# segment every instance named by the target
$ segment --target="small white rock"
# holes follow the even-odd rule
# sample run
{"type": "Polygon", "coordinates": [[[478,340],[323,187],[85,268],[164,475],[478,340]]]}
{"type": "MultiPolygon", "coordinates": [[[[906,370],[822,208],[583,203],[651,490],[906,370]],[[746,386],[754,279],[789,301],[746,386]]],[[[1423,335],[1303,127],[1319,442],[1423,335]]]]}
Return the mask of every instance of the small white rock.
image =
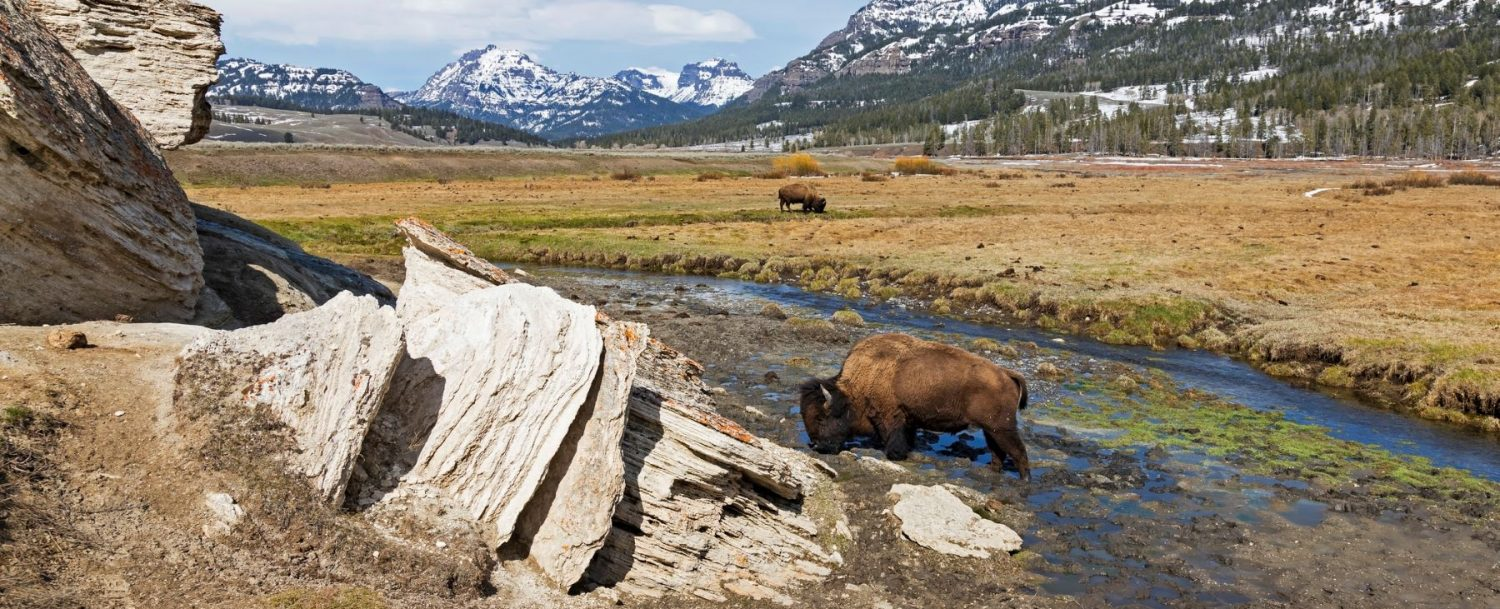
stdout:
{"type": "Polygon", "coordinates": [[[988,560],[994,552],[1012,553],[1021,550],[1023,540],[1017,533],[1005,525],[982,519],[949,490],[942,487],[924,487],[898,484],[892,487],[890,496],[898,501],[893,511],[901,523],[902,536],[920,545],[944,554],[988,560]]]}
{"type": "Polygon", "coordinates": [[[126,414],[125,411],[121,410],[122,411],[115,411],[113,414],[114,417],[122,417],[126,414]]]}
{"type": "Polygon", "coordinates": [[[436,540],[435,545],[438,549],[444,549],[449,546],[446,542],[442,541],[437,541],[436,540]]]}

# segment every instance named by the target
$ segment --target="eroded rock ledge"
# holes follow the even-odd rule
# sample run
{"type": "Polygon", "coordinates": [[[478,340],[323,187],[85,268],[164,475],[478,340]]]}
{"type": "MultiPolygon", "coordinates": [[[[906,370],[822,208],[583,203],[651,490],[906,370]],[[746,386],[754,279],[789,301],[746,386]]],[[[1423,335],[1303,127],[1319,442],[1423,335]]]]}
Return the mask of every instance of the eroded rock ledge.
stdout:
{"type": "Polygon", "coordinates": [[[222,17],[210,7],[179,0],[28,0],[32,12],[45,24],[113,99],[130,110],[161,147],[174,148],[200,141],[208,132],[212,121],[211,110],[205,96],[217,79],[217,59],[225,51],[219,35],[222,17]]]}
{"type": "Polygon", "coordinates": [[[178,377],[178,410],[266,408],[291,429],[303,452],[288,462],[333,504],[341,503],[389,534],[421,542],[462,538],[491,552],[499,581],[518,569],[539,570],[562,591],[610,587],[636,595],[692,594],[717,601],[736,595],[786,602],[785,589],[828,575],[829,554],[814,541],[819,530],[803,506],[828,480],[809,458],[756,437],[715,413],[699,365],[650,337],[645,325],[619,322],[544,288],[509,283],[509,277],[423,222],[411,220],[398,224],[408,239],[406,280],[395,312],[371,299],[343,295],[310,312],[294,314],[266,326],[208,335],[183,352],[178,377]]]}
{"type": "Polygon", "coordinates": [[[27,8],[27,0],[0,0],[0,252],[0,279],[6,294],[0,301],[0,322],[34,325],[104,319],[126,314],[140,321],[186,322],[193,316],[203,284],[200,248],[187,198],[139,123],[104,91],[27,8]]]}

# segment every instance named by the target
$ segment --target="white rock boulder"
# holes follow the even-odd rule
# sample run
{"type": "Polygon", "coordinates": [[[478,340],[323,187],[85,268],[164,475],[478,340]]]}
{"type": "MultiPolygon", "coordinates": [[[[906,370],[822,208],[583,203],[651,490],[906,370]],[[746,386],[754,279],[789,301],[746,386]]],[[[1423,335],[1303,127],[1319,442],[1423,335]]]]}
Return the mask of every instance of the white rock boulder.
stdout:
{"type": "Polygon", "coordinates": [[[161,147],[171,148],[194,143],[206,136],[212,122],[211,111],[205,95],[218,78],[216,62],[225,49],[220,37],[221,15],[206,6],[178,0],[29,0],[30,8],[94,78],[119,103],[129,109],[161,147]]]}
{"type": "Polygon", "coordinates": [[[612,322],[602,326],[605,349],[599,378],[585,408],[553,462],[547,483],[528,506],[522,525],[529,556],[556,584],[565,589],[579,582],[612,528],[614,511],[625,491],[625,466],[622,446],[631,392],[636,379],[638,359],[648,346],[649,328],[640,324],[612,322]]]}
{"type": "Polygon", "coordinates": [[[901,520],[903,536],[914,543],[941,553],[955,556],[986,559],[997,553],[1012,553],[1021,550],[1023,540],[1016,532],[1004,525],[983,519],[948,489],[941,487],[928,487],[899,484],[892,487],[890,495],[897,502],[892,512],[901,520]]]}
{"type": "Polygon", "coordinates": [[[176,406],[179,411],[190,412],[206,409],[266,409],[291,430],[300,452],[291,457],[292,464],[331,503],[341,503],[350,476],[371,423],[383,399],[403,349],[402,329],[393,309],[381,306],[374,297],[358,297],[345,293],[313,311],[288,316],[275,323],[231,332],[216,332],[200,338],[188,346],[179,358],[176,406]]]}
{"type": "Polygon", "coordinates": [[[188,200],[146,133],[128,112],[116,104],[30,11],[25,0],[0,0],[0,111],[0,253],[0,285],[4,285],[4,297],[0,299],[0,323],[35,325],[107,319],[123,314],[142,322],[183,322],[192,318],[203,286],[201,253],[188,200]]]}
{"type": "Polygon", "coordinates": [[[593,308],[572,303],[548,289],[519,284],[494,287],[460,296],[436,312],[407,322],[408,358],[424,366],[406,366],[387,407],[403,413],[432,412],[432,425],[409,471],[403,475],[391,499],[436,498],[442,505],[484,526],[488,543],[497,548],[509,540],[526,503],[532,498],[589,395],[599,372],[603,347],[593,308]]]}

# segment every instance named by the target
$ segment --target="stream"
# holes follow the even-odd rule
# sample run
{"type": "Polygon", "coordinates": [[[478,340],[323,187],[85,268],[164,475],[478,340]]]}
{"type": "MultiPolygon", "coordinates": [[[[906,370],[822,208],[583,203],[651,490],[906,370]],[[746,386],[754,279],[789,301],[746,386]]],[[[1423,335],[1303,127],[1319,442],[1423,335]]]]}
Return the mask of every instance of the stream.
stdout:
{"type": "MultiPolygon", "coordinates": [[[[1306,587],[1331,589],[1317,578],[1318,568],[1337,569],[1338,564],[1312,565],[1300,579],[1261,563],[1245,550],[1261,538],[1292,539],[1306,548],[1275,550],[1290,555],[1343,543],[1334,526],[1356,521],[1329,522],[1348,508],[1310,493],[1305,480],[1253,475],[1203,451],[1137,445],[1102,449],[1094,442],[1115,432],[1078,427],[1053,410],[1064,401],[1089,405],[1114,399],[1078,383],[1033,382],[1032,408],[1023,413],[1023,431],[1032,453],[1035,481],[1021,486],[1012,473],[997,474],[987,466],[992,460],[979,433],[921,434],[913,460],[903,465],[918,475],[952,482],[1024,506],[1034,517],[1017,529],[1040,560],[1027,563],[1039,581],[1035,594],[1074,596],[1085,606],[1234,607],[1293,602],[1306,587]]],[[[1197,390],[1253,409],[1280,412],[1288,421],[1325,427],[1332,437],[1379,447],[1395,455],[1427,458],[1435,466],[1456,468],[1491,481],[1500,481],[1500,452],[1493,437],[1454,426],[1424,421],[1343,396],[1286,384],[1232,358],[1205,352],[1124,347],[1028,328],[983,325],[932,315],[900,300],[879,304],[808,292],[791,286],[699,277],[669,276],[590,269],[532,268],[541,281],[586,286],[589,293],[629,313],[645,313],[752,318],[770,301],[796,317],[827,319],[835,310],[855,309],[870,326],[859,333],[902,332],[963,347],[976,337],[1041,346],[1024,352],[1020,361],[1001,361],[1034,379],[1037,366],[1047,361],[1070,370],[1116,370],[1122,365],[1145,374],[1165,374],[1179,388],[1197,390]]],[[[808,341],[789,348],[783,345],[747,349],[750,355],[734,362],[707,362],[706,378],[765,416],[746,425],[774,441],[806,451],[807,443],[794,393],[797,381],[836,374],[849,347],[808,341]]],[[[1398,512],[1367,515],[1354,526],[1381,544],[1406,535],[1398,512]]],[[[1500,606],[1499,594],[1484,603],[1433,606],[1500,606]]],[[[878,451],[855,448],[863,457],[880,458],[878,451]]],[[[692,356],[692,344],[679,345],[692,356]]]]}

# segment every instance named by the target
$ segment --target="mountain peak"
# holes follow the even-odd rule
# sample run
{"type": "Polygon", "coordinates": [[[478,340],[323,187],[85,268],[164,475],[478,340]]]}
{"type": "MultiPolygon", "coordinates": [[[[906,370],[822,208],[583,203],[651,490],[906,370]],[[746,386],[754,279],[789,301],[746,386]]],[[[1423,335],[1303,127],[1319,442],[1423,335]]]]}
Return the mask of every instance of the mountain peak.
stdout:
{"type": "Polygon", "coordinates": [[[677,74],[658,68],[632,68],[616,74],[615,78],[633,88],[680,103],[704,107],[722,107],[750,90],[755,81],[733,62],[720,58],[712,58],[687,64],[677,74]]]}
{"type": "Polygon", "coordinates": [[[220,82],[210,90],[209,97],[236,99],[271,99],[324,110],[385,109],[400,107],[398,103],[378,87],[365,82],[347,71],[328,68],[314,68],[280,64],[270,64],[247,58],[228,58],[218,61],[220,82]]]}
{"type": "Polygon", "coordinates": [[[649,94],[643,87],[633,86],[624,78],[598,78],[560,72],[537,62],[520,50],[491,46],[468,53],[435,74],[418,90],[402,96],[402,101],[415,106],[443,109],[474,118],[499,122],[555,139],[571,139],[689,119],[703,114],[700,109],[649,94]]]}

